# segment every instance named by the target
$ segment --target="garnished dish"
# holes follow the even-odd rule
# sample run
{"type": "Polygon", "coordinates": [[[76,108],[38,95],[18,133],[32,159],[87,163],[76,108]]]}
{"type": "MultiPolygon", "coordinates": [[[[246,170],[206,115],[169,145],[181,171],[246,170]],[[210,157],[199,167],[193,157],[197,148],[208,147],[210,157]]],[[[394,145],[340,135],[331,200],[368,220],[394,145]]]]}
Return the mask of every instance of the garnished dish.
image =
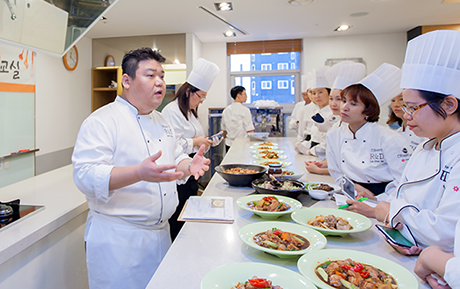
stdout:
{"type": "Polygon", "coordinates": [[[278,190],[295,190],[299,189],[299,186],[295,184],[291,181],[282,181],[284,182],[270,180],[269,182],[268,180],[263,183],[257,185],[259,186],[259,187],[267,189],[278,190]]]}
{"type": "Polygon", "coordinates": [[[259,145],[266,146],[276,146],[271,142],[262,142],[264,143],[260,143],[259,145]]]}
{"type": "Polygon", "coordinates": [[[252,279],[248,279],[248,280],[242,283],[240,281],[236,286],[229,288],[232,289],[248,289],[259,288],[278,289],[284,289],[280,286],[274,285],[272,285],[272,281],[268,280],[264,278],[258,278],[257,276],[253,276],[252,279]]]}
{"type": "Polygon", "coordinates": [[[336,288],[343,289],[369,289],[373,288],[378,289],[394,289],[399,288],[394,277],[375,267],[367,264],[356,262],[349,258],[345,260],[327,261],[316,267],[315,272],[318,278],[327,284],[336,288]]]}
{"type": "Polygon", "coordinates": [[[267,231],[256,234],[253,238],[254,242],[260,246],[271,249],[275,250],[284,251],[297,251],[304,250],[310,246],[310,242],[305,238],[297,234],[292,233],[288,232],[284,232],[277,228],[273,228],[267,231]]]}
{"type": "Polygon", "coordinates": [[[283,177],[284,176],[291,176],[295,174],[293,171],[286,171],[288,170],[282,172],[283,177]]]}
{"type": "Polygon", "coordinates": [[[320,215],[308,220],[307,224],[316,227],[333,230],[352,230],[353,228],[349,223],[348,221],[340,217],[337,217],[331,214],[326,216],[320,215]]]}
{"type": "MultiPolygon", "coordinates": [[[[237,205],[242,209],[249,211],[258,216],[268,219],[275,219],[284,215],[289,214],[301,208],[302,208],[302,204],[297,200],[287,197],[279,195],[275,196],[280,203],[286,204],[284,205],[288,208],[282,211],[278,210],[272,211],[256,210],[252,204],[255,202],[258,202],[265,197],[273,197],[273,194],[249,194],[251,195],[244,196],[240,198],[236,201],[237,205]]],[[[258,232],[268,229],[264,228],[258,232]]]]}
{"type": "Polygon", "coordinates": [[[231,168],[223,171],[224,173],[233,174],[252,174],[257,173],[260,171],[248,169],[237,167],[235,168],[231,168]]]}
{"type": "Polygon", "coordinates": [[[273,196],[266,196],[262,198],[263,199],[248,202],[247,204],[249,208],[259,211],[277,212],[289,210],[291,207],[285,203],[279,201],[277,197],[273,196]]]}
{"type": "Polygon", "coordinates": [[[334,189],[333,187],[327,184],[323,183],[306,183],[306,189],[309,190],[315,189],[316,190],[323,190],[329,192],[329,191],[333,191],[334,189]]]}
{"type": "Polygon", "coordinates": [[[263,154],[262,153],[261,158],[266,159],[277,159],[279,158],[279,154],[275,152],[268,152],[263,154]]]}

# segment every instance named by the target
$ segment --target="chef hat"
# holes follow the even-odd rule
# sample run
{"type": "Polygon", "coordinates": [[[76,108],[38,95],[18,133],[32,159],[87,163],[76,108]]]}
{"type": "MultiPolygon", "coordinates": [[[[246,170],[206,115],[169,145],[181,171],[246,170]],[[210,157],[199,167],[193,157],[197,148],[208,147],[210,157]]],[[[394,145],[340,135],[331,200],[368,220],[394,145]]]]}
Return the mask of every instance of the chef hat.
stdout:
{"type": "MultiPolygon", "coordinates": [[[[306,92],[307,91],[309,87],[308,86],[308,75],[302,75],[302,85],[301,90],[302,92],[306,92]]],[[[307,72],[310,73],[312,72],[307,72]]]]}
{"type": "Polygon", "coordinates": [[[364,64],[351,61],[343,61],[334,65],[326,72],[326,76],[330,84],[332,84],[331,89],[338,89],[342,90],[348,86],[355,83],[359,81],[365,77],[366,68],[364,64]]]}
{"type": "Polygon", "coordinates": [[[314,89],[317,88],[330,88],[330,85],[325,75],[329,68],[328,66],[324,66],[322,67],[317,69],[313,69],[313,70],[312,74],[307,75],[308,77],[308,88],[314,89]]]}
{"type": "Polygon", "coordinates": [[[207,92],[215,79],[220,70],[216,64],[212,62],[206,60],[200,57],[196,62],[190,74],[187,79],[187,82],[202,91],[207,92]]]}
{"type": "Polygon", "coordinates": [[[381,64],[375,71],[360,81],[359,82],[370,90],[378,101],[379,105],[382,105],[402,92],[402,89],[400,88],[401,76],[401,69],[393,65],[386,63],[381,64]]]}
{"type": "Polygon", "coordinates": [[[401,88],[424,90],[448,95],[452,95],[457,98],[460,98],[460,31],[440,30],[427,33],[419,36],[408,42],[404,63],[402,67],[402,71],[401,88]]]}

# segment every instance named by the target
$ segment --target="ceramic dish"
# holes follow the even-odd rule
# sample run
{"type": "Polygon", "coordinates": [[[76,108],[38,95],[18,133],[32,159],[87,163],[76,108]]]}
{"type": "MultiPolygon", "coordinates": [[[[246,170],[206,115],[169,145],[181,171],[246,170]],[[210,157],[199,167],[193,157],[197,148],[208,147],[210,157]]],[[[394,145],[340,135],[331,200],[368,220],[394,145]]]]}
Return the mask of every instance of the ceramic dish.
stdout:
{"type": "MultiPolygon", "coordinates": [[[[290,180],[297,180],[303,176],[304,174],[305,173],[300,173],[292,172],[295,174],[289,175],[283,175],[281,179],[280,177],[279,179],[290,180]]],[[[293,172],[288,170],[283,170],[284,171],[286,171],[293,172]]]]}
{"type": "Polygon", "coordinates": [[[253,248],[276,256],[282,258],[291,258],[300,256],[310,251],[323,249],[327,243],[327,239],[318,231],[294,223],[280,222],[269,221],[265,222],[260,222],[247,225],[240,229],[239,236],[244,243],[253,248]],[[255,243],[253,239],[254,235],[273,229],[274,228],[280,229],[284,232],[293,233],[302,236],[310,242],[310,246],[304,250],[294,251],[281,251],[263,247],[255,243]]]}
{"type": "Polygon", "coordinates": [[[304,184],[302,182],[293,180],[284,180],[278,179],[280,183],[281,182],[284,186],[284,182],[290,182],[294,188],[290,189],[291,190],[284,189],[266,188],[261,186],[261,184],[265,183],[267,181],[271,181],[269,178],[265,177],[252,181],[252,186],[256,192],[256,193],[261,194],[267,194],[280,195],[292,198],[296,198],[303,192],[305,192],[304,188],[304,184]]]}
{"type": "Polygon", "coordinates": [[[258,159],[253,161],[253,164],[262,165],[268,167],[269,165],[269,163],[281,163],[283,168],[290,166],[292,163],[288,161],[276,160],[272,160],[258,159]]]}
{"type": "Polygon", "coordinates": [[[257,147],[263,146],[278,147],[278,145],[279,144],[275,143],[269,141],[265,141],[267,142],[260,142],[252,144],[255,146],[259,146],[257,147]]]}
{"type": "Polygon", "coordinates": [[[328,197],[330,193],[326,191],[322,190],[308,190],[308,194],[314,199],[319,200],[323,200],[327,198],[328,197]]]}
{"type": "Polygon", "coordinates": [[[251,186],[252,181],[259,178],[263,176],[267,170],[265,166],[258,165],[238,164],[226,164],[215,167],[215,169],[218,174],[232,186],[251,186]],[[258,172],[251,174],[235,174],[225,173],[224,171],[228,169],[232,169],[233,168],[241,168],[255,170],[258,172]]]}
{"type": "Polygon", "coordinates": [[[301,208],[302,208],[302,204],[297,200],[287,197],[273,194],[269,195],[257,194],[252,194],[240,198],[236,201],[237,205],[242,209],[250,211],[259,216],[266,219],[274,219],[278,218],[283,215],[292,213],[301,208]],[[252,209],[248,206],[248,202],[260,200],[267,196],[276,196],[280,202],[283,202],[290,206],[290,209],[280,212],[276,212],[260,211],[252,209]]]}
{"type": "Polygon", "coordinates": [[[316,189],[315,186],[321,184],[326,184],[332,187],[335,190],[328,192],[328,193],[332,194],[337,192],[341,192],[341,187],[335,184],[328,183],[324,182],[306,182],[305,185],[305,190],[307,190],[308,191],[312,189],[316,189]]]}
{"type": "Polygon", "coordinates": [[[283,154],[284,152],[284,151],[276,149],[254,149],[250,152],[253,154],[262,154],[268,152],[274,152],[279,154],[283,154]]]}
{"type": "Polygon", "coordinates": [[[282,267],[269,264],[253,262],[249,262],[245,263],[235,263],[222,266],[212,270],[205,275],[201,282],[200,289],[229,289],[235,286],[240,282],[242,283],[256,276],[259,278],[265,278],[272,281],[272,285],[278,285],[283,288],[296,289],[316,289],[315,285],[305,277],[291,270],[282,267]]]}
{"type": "Polygon", "coordinates": [[[324,282],[316,275],[315,270],[317,266],[327,261],[342,260],[349,258],[354,261],[359,262],[373,266],[394,277],[398,285],[398,289],[415,289],[419,288],[419,284],[413,273],[412,273],[405,268],[398,264],[382,257],[367,253],[358,251],[338,249],[324,249],[326,250],[311,251],[300,258],[297,265],[300,273],[306,277],[321,289],[337,289],[329,285],[324,282]]]}
{"type": "Polygon", "coordinates": [[[266,155],[265,153],[263,154],[254,154],[251,156],[255,159],[265,160],[269,161],[273,160],[277,161],[275,160],[282,160],[287,159],[287,156],[282,154],[278,154],[278,158],[271,158],[273,159],[268,158],[264,158],[262,157],[266,155]]]}
{"type": "Polygon", "coordinates": [[[348,234],[360,232],[367,230],[372,226],[372,221],[363,215],[345,210],[329,208],[305,208],[293,213],[291,217],[295,222],[319,231],[324,235],[344,236],[348,234]],[[340,217],[348,221],[353,228],[352,230],[336,230],[328,229],[312,226],[307,224],[308,220],[316,217],[321,215],[326,216],[331,214],[337,217],[340,217]]]}

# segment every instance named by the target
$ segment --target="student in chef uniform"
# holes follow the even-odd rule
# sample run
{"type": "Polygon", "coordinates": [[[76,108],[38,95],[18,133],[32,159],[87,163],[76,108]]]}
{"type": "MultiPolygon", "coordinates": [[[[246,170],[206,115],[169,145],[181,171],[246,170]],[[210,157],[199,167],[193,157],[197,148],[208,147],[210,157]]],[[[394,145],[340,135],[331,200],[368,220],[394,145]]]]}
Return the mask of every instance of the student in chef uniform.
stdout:
{"type": "Polygon", "coordinates": [[[316,156],[323,160],[326,158],[326,135],[327,129],[321,129],[323,128],[332,126],[328,123],[332,117],[332,112],[329,106],[329,100],[330,86],[324,73],[330,68],[325,66],[318,69],[313,70],[313,74],[309,74],[308,85],[312,91],[312,97],[315,101],[317,107],[314,112],[312,117],[313,121],[313,125],[311,127],[311,140],[305,140],[300,143],[297,148],[300,153],[310,155],[316,156]]]}
{"type": "Polygon", "coordinates": [[[414,151],[419,144],[427,140],[427,138],[417,136],[414,132],[407,128],[407,119],[404,118],[404,111],[400,108],[404,103],[402,94],[401,92],[398,96],[394,97],[391,101],[391,111],[389,119],[387,122],[388,126],[396,122],[399,124],[400,128],[397,129],[397,132],[401,134],[404,138],[413,151],[414,151]]]}
{"type": "Polygon", "coordinates": [[[208,169],[209,160],[203,157],[204,145],[192,160],[182,152],[182,148],[176,144],[173,131],[169,123],[156,109],[162,102],[165,92],[164,71],[161,63],[165,60],[159,53],[148,48],[142,48],[128,53],[124,56],[122,64],[123,73],[122,82],[124,89],[121,95],[116,97],[115,101],[95,111],[83,122],[78,135],[72,158],[74,169],[74,180],[77,186],[86,196],[89,208],[85,234],[89,288],[145,288],[165,255],[171,243],[168,220],[177,206],[176,180],[185,181],[185,177],[192,174],[197,178],[208,169]]]}
{"type": "Polygon", "coordinates": [[[239,137],[247,137],[248,133],[254,132],[255,129],[252,120],[252,116],[249,108],[245,107],[242,103],[246,102],[247,98],[246,91],[244,87],[240,86],[234,86],[230,92],[231,96],[234,100],[233,104],[225,108],[222,114],[222,122],[221,124],[227,150],[227,152],[235,139],[239,137]]]}
{"type": "Polygon", "coordinates": [[[457,222],[455,233],[454,253],[447,253],[436,246],[430,246],[423,250],[417,260],[414,271],[422,280],[426,280],[432,288],[440,289],[443,288],[460,288],[460,273],[459,275],[460,267],[460,222],[457,222]],[[441,275],[442,282],[437,282],[441,275]],[[442,284],[443,282],[448,284],[442,284]]]}
{"type": "Polygon", "coordinates": [[[291,115],[290,122],[289,120],[288,128],[294,130],[298,132],[300,120],[303,108],[311,103],[311,89],[308,88],[307,83],[307,76],[305,75],[306,76],[302,76],[302,95],[303,101],[298,102],[295,106],[291,115]]]}
{"type": "MultiPolygon", "coordinates": [[[[332,83],[329,99],[329,107],[331,108],[332,114],[331,118],[327,123],[331,125],[331,129],[339,127],[342,122],[340,120],[340,110],[342,101],[340,93],[346,87],[359,81],[364,78],[366,69],[364,64],[351,61],[342,61],[331,67],[326,73],[326,77],[329,83],[332,83]]],[[[311,173],[330,175],[327,166],[327,160],[322,161],[306,161],[305,163],[307,171],[311,173]]],[[[324,127],[328,129],[330,128],[324,127]]]]}
{"type": "Polygon", "coordinates": [[[315,112],[315,110],[319,109],[316,102],[313,98],[311,93],[311,89],[308,85],[313,83],[309,83],[308,80],[313,71],[309,71],[305,77],[303,77],[302,84],[303,89],[307,90],[307,94],[311,101],[310,104],[303,106],[298,116],[299,120],[299,125],[297,133],[297,141],[293,144],[297,152],[300,153],[298,148],[300,144],[304,141],[311,142],[311,129],[314,123],[311,117],[312,117],[315,112]]]}
{"type": "MultiPolygon", "coordinates": [[[[403,69],[401,84],[405,105],[401,106],[405,112],[404,116],[407,120],[407,127],[419,136],[429,138],[429,140],[419,145],[411,157],[402,175],[401,182],[393,198],[387,202],[380,202],[375,209],[376,219],[387,222],[393,227],[401,230],[404,236],[420,247],[437,246],[446,252],[452,252],[454,245],[454,229],[460,217],[460,134],[460,32],[446,30],[430,32],[417,37],[408,42],[403,69]]],[[[410,254],[417,250],[412,250],[401,250],[410,254]]]]}
{"type": "MultiPolygon", "coordinates": [[[[167,105],[163,108],[162,113],[171,124],[175,134],[178,144],[183,148],[183,152],[192,156],[197,152],[201,145],[208,147],[218,145],[222,140],[222,132],[211,137],[212,141],[205,136],[202,126],[197,118],[198,116],[197,110],[199,105],[206,99],[207,93],[219,70],[217,65],[200,57],[196,62],[189,76],[184,84],[178,90],[174,99],[167,105]]],[[[185,222],[178,222],[177,219],[186,201],[189,197],[198,193],[198,181],[190,177],[186,184],[178,184],[179,204],[173,216],[169,220],[172,240],[174,240],[185,222]]]]}
{"type": "Polygon", "coordinates": [[[356,84],[350,85],[341,92],[343,102],[341,109],[342,120],[345,124],[338,128],[329,132],[327,136],[327,160],[329,171],[336,184],[340,184],[344,175],[357,184],[361,185],[371,195],[377,196],[385,192],[384,196],[391,194],[396,188],[410,152],[401,136],[387,127],[380,126],[377,122],[379,117],[380,111],[379,105],[382,105],[400,92],[399,83],[400,85],[401,70],[395,66],[384,63],[371,74],[356,84]]]}

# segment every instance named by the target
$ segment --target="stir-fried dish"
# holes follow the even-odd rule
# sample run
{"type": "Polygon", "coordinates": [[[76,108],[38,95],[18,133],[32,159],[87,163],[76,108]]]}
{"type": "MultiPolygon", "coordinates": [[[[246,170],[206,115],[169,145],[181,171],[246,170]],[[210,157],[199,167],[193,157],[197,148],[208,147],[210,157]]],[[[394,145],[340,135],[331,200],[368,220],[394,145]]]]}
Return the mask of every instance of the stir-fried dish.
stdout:
{"type": "Polygon", "coordinates": [[[275,152],[271,151],[269,152],[268,152],[261,156],[261,158],[268,159],[277,159],[279,158],[279,154],[275,152]]]}
{"type": "Polygon", "coordinates": [[[373,266],[366,264],[358,263],[348,258],[347,260],[328,261],[319,265],[315,270],[316,275],[324,282],[331,286],[341,289],[394,289],[398,288],[396,280],[390,275],[373,266]]]}
{"type": "Polygon", "coordinates": [[[262,162],[261,165],[268,166],[271,164],[278,164],[281,162],[275,161],[264,161],[266,162],[262,162]]]}
{"type": "Polygon", "coordinates": [[[234,168],[228,169],[222,172],[232,174],[252,174],[257,173],[260,171],[254,170],[246,169],[238,167],[234,168]]]}
{"type": "Polygon", "coordinates": [[[268,280],[264,278],[259,278],[255,275],[252,279],[248,279],[248,280],[242,283],[240,281],[236,286],[229,288],[232,289],[254,289],[259,288],[278,289],[284,289],[280,286],[274,285],[272,285],[272,281],[268,280]]]}
{"type": "Polygon", "coordinates": [[[281,202],[274,196],[267,196],[260,199],[262,200],[248,202],[247,204],[249,208],[260,211],[277,212],[289,210],[291,207],[285,203],[281,202]]]}
{"type": "Polygon", "coordinates": [[[307,183],[306,185],[306,189],[309,190],[315,189],[318,190],[323,190],[329,192],[334,190],[334,188],[327,184],[321,183],[307,183]]]}
{"type": "Polygon", "coordinates": [[[282,174],[284,176],[289,176],[294,175],[294,172],[292,171],[283,171],[282,174]]]}
{"type": "Polygon", "coordinates": [[[273,147],[269,146],[260,146],[258,147],[255,148],[259,150],[264,149],[273,149],[273,147]]]}
{"type": "Polygon", "coordinates": [[[319,215],[321,216],[316,216],[316,217],[309,220],[308,220],[307,224],[312,226],[333,230],[352,230],[353,228],[349,223],[348,221],[340,217],[337,217],[333,215],[329,215],[327,216],[319,215]]]}
{"type": "Polygon", "coordinates": [[[303,250],[309,247],[310,243],[307,239],[297,234],[285,232],[277,228],[273,228],[270,230],[257,234],[253,237],[253,241],[260,246],[271,249],[275,250],[284,251],[298,251],[303,250]]]}
{"type": "Polygon", "coordinates": [[[302,187],[288,180],[286,181],[276,181],[270,180],[272,181],[265,181],[264,183],[258,184],[258,186],[266,189],[279,190],[297,190],[301,188],[302,187]]]}
{"type": "Polygon", "coordinates": [[[258,145],[267,146],[274,146],[274,144],[270,142],[264,142],[258,145]]]}

